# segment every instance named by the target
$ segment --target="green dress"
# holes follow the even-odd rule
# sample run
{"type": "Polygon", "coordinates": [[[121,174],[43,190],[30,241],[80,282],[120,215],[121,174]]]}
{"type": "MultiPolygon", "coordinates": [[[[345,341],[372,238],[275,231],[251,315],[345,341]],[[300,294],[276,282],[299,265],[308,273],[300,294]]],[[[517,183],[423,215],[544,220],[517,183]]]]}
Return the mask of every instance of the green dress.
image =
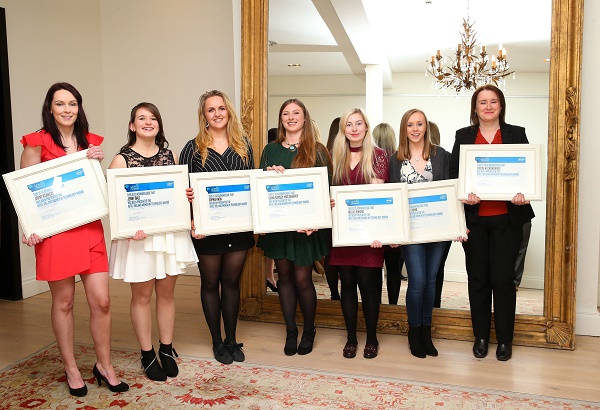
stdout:
{"type": "MultiPolygon", "coordinates": [[[[286,258],[298,266],[307,266],[312,265],[314,261],[318,261],[328,254],[331,242],[331,229],[321,229],[308,236],[304,233],[292,232],[283,232],[271,233],[259,236],[257,246],[263,250],[266,256],[275,260],[286,258]]],[[[269,166],[280,165],[287,169],[291,168],[291,164],[298,150],[292,151],[284,147],[279,143],[273,142],[266,145],[261,155],[260,168],[265,169],[269,166]]],[[[331,175],[331,164],[326,149],[322,144],[318,144],[316,166],[327,166],[329,170],[328,174],[331,175]]]]}

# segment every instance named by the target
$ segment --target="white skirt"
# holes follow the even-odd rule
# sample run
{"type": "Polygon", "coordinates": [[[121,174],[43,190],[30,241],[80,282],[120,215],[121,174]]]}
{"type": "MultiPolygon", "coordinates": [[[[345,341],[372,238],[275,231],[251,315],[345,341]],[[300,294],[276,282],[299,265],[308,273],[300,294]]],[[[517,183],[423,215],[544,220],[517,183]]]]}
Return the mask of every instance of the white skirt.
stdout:
{"type": "Polygon", "coordinates": [[[113,240],[111,244],[109,263],[109,275],[115,279],[121,279],[127,282],[144,282],[154,279],[163,279],[168,275],[172,276],[184,273],[187,267],[196,264],[198,260],[189,231],[151,235],[144,240],[123,239],[113,240]]]}

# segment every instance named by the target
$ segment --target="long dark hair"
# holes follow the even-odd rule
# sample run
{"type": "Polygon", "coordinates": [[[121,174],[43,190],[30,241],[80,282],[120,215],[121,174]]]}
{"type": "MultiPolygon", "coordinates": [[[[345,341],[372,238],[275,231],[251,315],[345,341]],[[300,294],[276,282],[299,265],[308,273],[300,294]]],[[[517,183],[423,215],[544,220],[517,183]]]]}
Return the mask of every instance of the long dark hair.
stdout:
{"type": "Polygon", "coordinates": [[[81,95],[75,87],[68,83],[60,82],[52,85],[48,90],[43,104],[42,113],[42,129],[49,133],[56,144],[64,149],[67,148],[62,144],[61,136],[52,113],[52,103],[55,93],[60,90],[65,90],[71,93],[76,99],[78,106],[78,110],[77,117],[74,124],[74,132],[78,146],[84,149],[88,148],[88,144],[87,135],[89,131],[89,125],[83,107],[81,95]]]}
{"type": "Polygon", "coordinates": [[[501,105],[501,111],[499,117],[499,122],[501,125],[506,124],[505,120],[506,106],[505,98],[503,92],[497,87],[491,84],[486,84],[476,89],[472,96],[471,101],[471,109],[470,120],[471,124],[475,127],[479,127],[479,119],[476,112],[476,107],[478,94],[484,90],[491,91],[495,93],[501,105]]]}
{"type": "MultiPolygon", "coordinates": [[[[302,133],[300,139],[300,144],[298,148],[298,152],[292,161],[291,168],[306,168],[315,166],[316,162],[316,152],[318,148],[314,135],[313,128],[311,125],[311,118],[309,113],[304,104],[299,99],[293,98],[285,101],[280,108],[278,119],[278,131],[277,142],[280,143],[284,142],[286,137],[286,131],[283,125],[282,114],[285,108],[292,103],[298,105],[303,112],[305,121],[302,133]]],[[[319,143],[318,145],[323,145],[319,143]]]]}
{"type": "Polygon", "coordinates": [[[130,125],[135,123],[136,114],[138,109],[143,108],[149,111],[152,115],[156,117],[159,126],[159,130],[155,138],[155,144],[161,149],[167,148],[169,144],[165,137],[163,124],[161,115],[158,109],[154,104],[147,102],[142,102],[134,106],[132,110],[131,110],[128,129],[128,140],[127,144],[122,147],[121,151],[125,150],[125,149],[134,145],[136,141],[136,132],[131,130],[130,125]]]}

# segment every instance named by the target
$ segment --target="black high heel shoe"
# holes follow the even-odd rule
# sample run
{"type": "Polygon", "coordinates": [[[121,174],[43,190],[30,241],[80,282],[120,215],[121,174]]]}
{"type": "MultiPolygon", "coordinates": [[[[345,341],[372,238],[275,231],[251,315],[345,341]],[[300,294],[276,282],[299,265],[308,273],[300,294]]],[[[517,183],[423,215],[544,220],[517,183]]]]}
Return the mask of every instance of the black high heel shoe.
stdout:
{"type": "Polygon", "coordinates": [[[96,377],[98,384],[99,388],[101,385],[101,383],[103,380],[111,392],[124,392],[129,390],[129,385],[126,383],[121,381],[118,385],[111,385],[106,378],[101,374],[97,368],[96,364],[95,364],[92,372],[95,377],[96,377]]]}
{"type": "Polygon", "coordinates": [[[297,349],[297,353],[300,355],[304,355],[308,354],[312,352],[314,340],[316,333],[316,328],[313,328],[312,331],[303,331],[302,337],[297,349]]]}
{"type": "Polygon", "coordinates": [[[266,285],[268,289],[269,289],[273,292],[278,293],[278,288],[267,279],[266,281],[266,285]]]}
{"type": "Polygon", "coordinates": [[[296,354],[298,350],[297,345],[298,330],[296,327],[294,330],[290,331],[291,330],[286,330],[286,340],[284,348],[284,352],[286,356],[291,356],[296,354]]]}
{"type": "Polygon", "coordinates": [[[68,378],[68,377],[65,371],[66,380],[69,390],[70,394],[73,396],[79,397],[83,397],[87,395],[88,389],[87,391],[87,386],[84,381],[84,383],[83,387],[77,388],[73,388],[69,385],[68,378]]]}

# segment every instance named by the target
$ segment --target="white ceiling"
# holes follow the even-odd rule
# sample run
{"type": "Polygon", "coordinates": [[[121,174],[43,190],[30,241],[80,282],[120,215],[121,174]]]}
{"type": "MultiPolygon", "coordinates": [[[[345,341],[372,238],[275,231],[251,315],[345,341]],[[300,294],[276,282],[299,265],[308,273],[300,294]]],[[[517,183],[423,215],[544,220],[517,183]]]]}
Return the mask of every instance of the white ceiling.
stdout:
{"type": "Polygon", "coordinates": [[[278,43],[269,47],[269,76],[305,75],[364,74],[364,64],[379,64],[392,72],[424,72],[432,52],[440,48],[442,55],[450,55],[459,42],[463,19],[469,15],[477,34],[478,44],[487,46],[488,53],[496,53],[500,42],[506,49],[510,67],[517,72],[549,72],[549,63],[543,61],[550,57],[551,11],[551,0],[506,0],[498,2],[486,0],[395,0],[271,0],[269,6],[269,40],[278,43]],[[298,63],[301,67],[287,67],[292,63],[298,63]]]}

